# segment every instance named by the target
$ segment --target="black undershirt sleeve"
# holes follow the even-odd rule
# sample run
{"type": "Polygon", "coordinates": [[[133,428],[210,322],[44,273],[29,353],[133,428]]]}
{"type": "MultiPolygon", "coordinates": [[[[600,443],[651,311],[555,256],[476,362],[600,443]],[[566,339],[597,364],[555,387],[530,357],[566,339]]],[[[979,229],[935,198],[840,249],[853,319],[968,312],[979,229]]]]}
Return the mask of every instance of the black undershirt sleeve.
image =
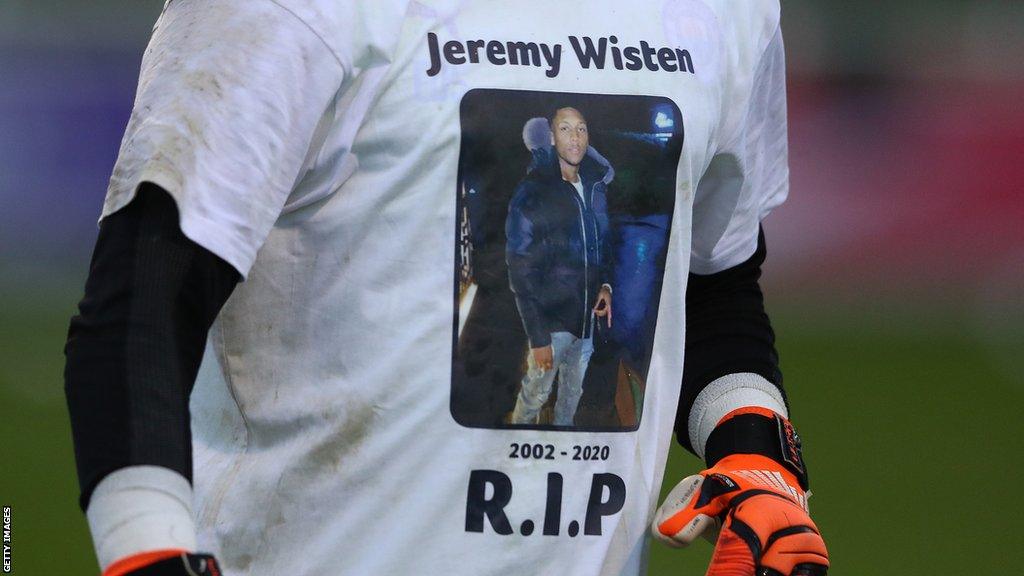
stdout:
{"type": "Polygon", "coordinates": [[[153,184],[143,184],[133,202],[102,221],[78,315],[71,319],[66,345],[65,392],[71,421],[81,493],[80,504],[85,511],[94,488],[108,473],[131,465],[157,465],[176,471],[192,480],[189,398],[204,350],[207,331],[241,277],[232,266],[186,237],[180,229],[178,209],[170,194],[153,184]]]}
{"type": "Polygon", "coordinates": [[[686,298],[686,338],[684,368],[681,393],[675,424],[677,440],[686,449],[694,453],[688,434],[688,417],[696,397],[711,382],[725,375],[736,373],[756,373],[778,387],[784,398],[783,380],[777,352],[774,345],[774,332],[764,307],[764,302],[759,280],[766,253],[764,231],[760,229],[756,251],[748,260],[736,266],[714,274],[706,275],[689,274],[686,298]]]}

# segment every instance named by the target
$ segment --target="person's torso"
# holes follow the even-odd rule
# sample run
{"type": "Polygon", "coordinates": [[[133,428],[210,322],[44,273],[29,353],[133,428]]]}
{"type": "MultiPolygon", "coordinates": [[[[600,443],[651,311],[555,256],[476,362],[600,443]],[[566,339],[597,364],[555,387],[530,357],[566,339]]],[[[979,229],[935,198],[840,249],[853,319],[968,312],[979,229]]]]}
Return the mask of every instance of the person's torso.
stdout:
{"type": "MultiPolygon", "coordinates": [[[[327,118],[302,178],[246,280],[237,289],[215,324],[192,401],[197,512],[203,542],[215,548],[228,574],[488,575],[637,575],[645,562],[645,533],[661,481],[679,396],[692,197],[698,179],[709,161],[727,92],[723,60],[757,50],[744,25],[723,24],[722,18],[777,19],[777,3],[671,2],[433,2],[399,3],[394,44],[356,55],[362,70],[339,96],[337,118],[327,118]],[[659,182],[656,218],[671,224],[660,228],[629,221],[630,230],[610,230],[611,237],[631,239],[616,247],[615,276],[636,279],[612,298],[637,310],[636,341],[622,347],[648,350],[645,360],[595,352],[592,371],[606,370],[615,391],[610,417],[566,429],[544,424],[521,428],[506,424],[525,365],[526,341],[510,294],[479,291],[476,279],[503,275],[504,219],[514,188],[531,161],[521,135],[525,121],[571,105],[587,117],[591,144],[616,170],[606,195],[637,195],[635,182],[659,182]]],[[[366,10],[391,11],[383,2],[366,10]]],[[[567,202],[577,194],[565,184],[567,202]]]]}
{"type": "Polygon", "coordinates": [[[520,231],[517,226],[514,233],[529,234],[531,238],[512,237],[508,239],[513,245],[530,244],[530,272],[536,274],[540,291],[527,296],[537,299],[542,309],[541,315],[549,332],[567,331],[582,339],[588,336],[592,321],[591,309],[598,294],[606,250],[603,246],[608,230],[604,185],[596,168],[592,164],[587,166],[587,175],[579,174],[575,183],[563,180],[556,165],[535,169],[519,185],[509,208],[514,217],[525,219],[529,224],[529,231],[520,231]]]}

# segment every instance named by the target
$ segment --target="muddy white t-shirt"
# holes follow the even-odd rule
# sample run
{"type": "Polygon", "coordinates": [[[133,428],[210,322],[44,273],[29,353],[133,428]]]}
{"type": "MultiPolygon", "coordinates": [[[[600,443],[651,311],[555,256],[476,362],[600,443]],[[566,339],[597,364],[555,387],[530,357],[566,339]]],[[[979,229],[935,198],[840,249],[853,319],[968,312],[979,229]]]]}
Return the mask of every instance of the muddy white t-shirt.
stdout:
{"type": "Polygon", "coordinates": [[[646,528],[657,498],[677,407],[684,349],[684,298],[687,272],[711,273],[740,263],[755,251],[758,223],[787,193],[784,68],[777,1],[512,2],[280,0],[173,0],[164,10],[144,59],[139,90],[104,208],[104,216],[127,204],[141,181],[167,188],[179,205],[184,233],[246,275],[214,325],[192,400],[196,509],[201,548],[217,554],[227,575],[547,575],[639,574],[645,565],[646,528]],[[594,351],[584,367],[583,392],[572,426],[552,424],[562,372],[578,355],[555,367],[550,391],[535,423],[509,423],[528,366],[526,325],[545,331],[593,332],[594,351]],[[590,150],[578,165],[585,203],[558,174],[560,154],[543,119],[568,106],[586,119],[590,150]],[[612,322],[592,316],[594,285],[612,285],[612,322]]]}

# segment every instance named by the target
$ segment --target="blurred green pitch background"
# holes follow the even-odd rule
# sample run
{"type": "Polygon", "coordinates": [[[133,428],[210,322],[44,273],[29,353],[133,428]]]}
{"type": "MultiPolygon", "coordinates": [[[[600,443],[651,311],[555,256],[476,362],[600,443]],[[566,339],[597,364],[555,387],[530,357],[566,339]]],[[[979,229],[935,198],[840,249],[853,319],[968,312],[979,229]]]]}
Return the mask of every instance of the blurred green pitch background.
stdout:
{"type": "MultiPolygon", "coordinates": [[[[783,1],[790,80],[792,196],[767,222],[769,253],[765,283],[795,421],[803,437],[813,485],[812,514],[827,538],[833,561],[832,576],[1018,574],[1024,565],[1024,427],[1020,414],[1024,398],[1024,142],[1024,4],[1007,0],[909,2],[783,1]]],[[[83,284],[104,190],[130,106],[141,52],[162,2],[5,0],[0,6],[0,506],[13,506],[13,574],[37,576],[95,574],[97,569],[83,516],[77,508],[77,486],[62,386],[64,334],[83,284]]],[[[702,575],[712,547],[702,541],[684,552],[653,546],[651,575],[702,575]]],[[[665,489],[703,466],[677,447],[669,460],[665,489]]]]}

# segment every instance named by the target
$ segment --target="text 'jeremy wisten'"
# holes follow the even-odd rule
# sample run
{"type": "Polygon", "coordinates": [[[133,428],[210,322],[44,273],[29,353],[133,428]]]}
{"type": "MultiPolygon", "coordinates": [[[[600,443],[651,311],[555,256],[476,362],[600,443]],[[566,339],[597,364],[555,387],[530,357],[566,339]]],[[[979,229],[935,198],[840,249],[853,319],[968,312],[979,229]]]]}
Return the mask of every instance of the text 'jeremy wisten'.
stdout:
{"type": "MultiPolygon", "coordinates": [[[[546,77],[555,78],[561,69],[562,54],[567,52],[559,42],[554,44],[516,41],[482,40],[448,40],[442,44],[434,32],[426,34],[431,66],[426,71],[428,76],[436,76],[445,64],[456,66],[470,64],[488,64],[498,66],[528,66],[545,68],[546,77]]],[[[641,41],[636,45],[619,45],[619,39],[613,35],[597,38],[569,36],[568,40],[574,54],[583,69],[604,69],[609,66],[619,70],[638,71],[695,73],[692,58],[689,51],[680,48],[651,46],[647,41],[641,41]]]]}

